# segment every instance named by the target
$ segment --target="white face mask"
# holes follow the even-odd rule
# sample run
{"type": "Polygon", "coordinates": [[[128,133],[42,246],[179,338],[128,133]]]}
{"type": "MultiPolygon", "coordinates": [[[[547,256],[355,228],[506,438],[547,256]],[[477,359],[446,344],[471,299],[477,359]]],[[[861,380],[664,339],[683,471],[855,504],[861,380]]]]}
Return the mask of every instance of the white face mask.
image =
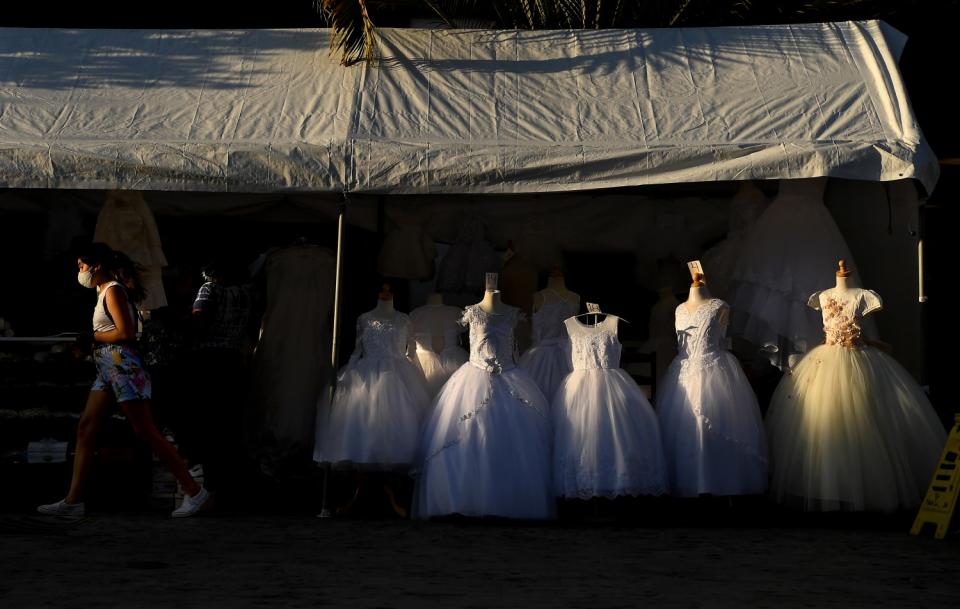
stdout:
{"type": "Polygon", "coordinates": [[[79,284],[86,288],[90,288],[91,289],[95,287],[93,280],[94,272],[90,270],[78,272],[77,279],[79,284]]]}

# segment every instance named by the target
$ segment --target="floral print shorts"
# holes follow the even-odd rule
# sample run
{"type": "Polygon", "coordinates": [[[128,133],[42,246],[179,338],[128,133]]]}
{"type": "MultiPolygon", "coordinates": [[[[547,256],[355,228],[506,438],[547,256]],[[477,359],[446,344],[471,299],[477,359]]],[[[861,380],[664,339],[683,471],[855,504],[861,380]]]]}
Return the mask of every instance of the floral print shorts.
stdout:
{"type": "Polygon", "coordinates": [[[97,377],[91,389],[97,391],[111,391],[117,403],[139,400],[146,400],[151,398],[151,379],[144,367],[139,356],[134,349],[127,345],[107,344],[98,344],[93,351],[93,357],[97,371],[97,377]]]}

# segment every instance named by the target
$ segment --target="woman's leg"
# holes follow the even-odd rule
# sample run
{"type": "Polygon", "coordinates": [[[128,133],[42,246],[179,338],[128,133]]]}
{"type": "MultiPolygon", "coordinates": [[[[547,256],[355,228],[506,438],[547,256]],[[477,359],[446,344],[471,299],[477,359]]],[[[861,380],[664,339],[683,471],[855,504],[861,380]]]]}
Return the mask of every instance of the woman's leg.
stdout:
{"type": "Polygon", "coordinates": [[[71,483],[66,502],[70,504],[75,504],[83,501],[86,484],[93,461],[96,445],[96,437],[103,419],[109,411],[113,398],[110,393],[100,390],[90,390],[88,398],[77,429],[75,453],[71,483]]]}
{"type": "Polygon", "coordinates": [[[186,464],[172,444],[166,440],[156,427],[153,420],[148,399],[147,400],[127,401],[120,403],[120,408],[138,437],[148,442],[155,453],[166,465],[180,483],[185,493],[191,497],[199,493],[200,487],[189,473],[186,464]]]}

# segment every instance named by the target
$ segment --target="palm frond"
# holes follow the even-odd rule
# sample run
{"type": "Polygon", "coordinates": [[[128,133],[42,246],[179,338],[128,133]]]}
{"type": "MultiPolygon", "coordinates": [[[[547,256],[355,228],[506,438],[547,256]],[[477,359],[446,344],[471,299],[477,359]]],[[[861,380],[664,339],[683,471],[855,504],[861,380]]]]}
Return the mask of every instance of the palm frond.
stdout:
{"type": "Polygon", "coordinates": [[[331,39],[331,51],[339,54],[343,65],[349,65],[362,59],[369,62],[377,59],[377,32],[369,11],[368,0],[315,0],[315,6],[325,17],[334,33],[331,39]]]}

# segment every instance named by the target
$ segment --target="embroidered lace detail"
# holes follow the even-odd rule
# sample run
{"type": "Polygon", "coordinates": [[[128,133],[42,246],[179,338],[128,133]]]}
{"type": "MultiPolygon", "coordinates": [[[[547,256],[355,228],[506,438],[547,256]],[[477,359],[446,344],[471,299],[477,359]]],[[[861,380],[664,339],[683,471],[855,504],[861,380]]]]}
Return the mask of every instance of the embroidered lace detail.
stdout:
{"type": "Polygon", "coordinates": [[[574,318],[569,319],[566,324],[570,340],[572,364],[575,370],[603,369],[612,369],[619,368],[621,355],[621,346],[617,334],[617,317],[608,315],[603,321],[593,326],[585,326],[574,318]]]}
{"type": "Polygon", "coordinates": [[[358,319],[357,325],[358,335],[359,357],[364,359],[375,358],[404,358],[406,354],[409,328],[409,319],[404,313],[396,312],[394,318],[388,320],[375,318],[368,313],[362,314],[358,319]]]}
{"type": "Polygon", "coordinates": [[[864,344],[861,337],[862,329],[855,311],[848,311],[844,304],[850,305],[850,301],[841,302],[832,296],[825,296],[822,315],[824,323],[825,345],[840,345],[847,348],[857,349],[862,348],[864,344]]]}
{"type": "Polygon", "coordinates": [[[469,326],[470,351],[469,362],[481,369],[497,375],[516,366],[515,358],[514,328],[521,316],[516,308],[509,307],[503,315],[495,315],[485,311],[477,305],[471,305],[466,308],[460,324],[469,326]]]}

